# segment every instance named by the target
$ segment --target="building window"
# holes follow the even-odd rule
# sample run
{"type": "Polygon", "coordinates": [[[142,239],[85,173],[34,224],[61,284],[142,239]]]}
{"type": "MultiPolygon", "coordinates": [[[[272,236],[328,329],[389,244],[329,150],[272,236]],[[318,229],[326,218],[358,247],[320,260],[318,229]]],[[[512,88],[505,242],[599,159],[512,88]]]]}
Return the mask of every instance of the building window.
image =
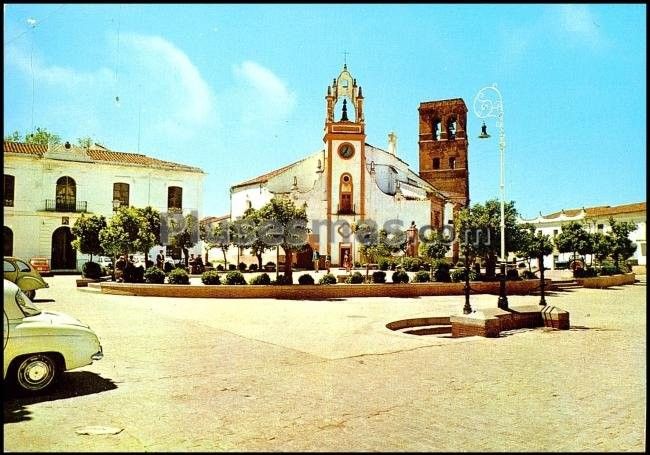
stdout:
{"type": "Polygon", "coordinates": [[[182,211],[182,187],[170,186],[168,189],[168,211],[182,211]]]}
{"type": "MultiPolygon", "coordinates": [[[[125,183],[114,183],[113,188],[113,201],[120,201],[119,207],[129,207],[129,184],[125,183]]],[[[117,208],[117,204],[114,205],[114,210],[118,209],[117,208]]]]}
{"type": "Polygon", "coordinates": [[[451,140],[455,139],[456,129],[457,124],[456,123],[456,119],[452,117],[453,118],[450,118],[447,124],[447,140],[451,140]]]}
{"type": "Polygon", "coordinates": [[[440,158],[433,158],[433,162],[432,163],[433,169],[440,169],[440,158]]]}
{"type": "Polygon", "coordinates": [[[449,160],[449,169],[455,169],[456,165],[456,158],[454,157],[450,157],[449,160]]]}
{"type": "Polygon", "coordinates": [[[15,180],[14,176],[10,175],[4,174],[4,207],[14,207],[14,184],[15,180]]]}
{"type": "Polygon", "coordinates": [[[553,237],[556,237],[558,234],[559,233],[557,229],[554,229],[553,232],[553,237]]]}
{"type": "Polygon", "coordinates": [[[434,119],[436,120],[433,120],[431,128],[432,128],[432,140],[436,141],[440,140],[441,125],[441,121],[438,119],[434,119]]]}
{"type": "Polygon", "coordinates": [[[351,175],[346,173],[341,176],[340,183],[340,194],[339,209],[339,213],[344,214],[348,214],[353,213],[352,199],[353,193],[353,185],[351,175]]]}
{"type": "Polygon", "coordinates": [[[598,223],[597,228],[599,232],[603,232],[604,228],[604,224],[599,224],[598,223]]]}
{"type": "Polygon", "coordinates": [[[57,179],[56,190],[56,210],[61,211],[74,212],[76,209],[76,183],[71,177],[65,176],[57,179]]]}

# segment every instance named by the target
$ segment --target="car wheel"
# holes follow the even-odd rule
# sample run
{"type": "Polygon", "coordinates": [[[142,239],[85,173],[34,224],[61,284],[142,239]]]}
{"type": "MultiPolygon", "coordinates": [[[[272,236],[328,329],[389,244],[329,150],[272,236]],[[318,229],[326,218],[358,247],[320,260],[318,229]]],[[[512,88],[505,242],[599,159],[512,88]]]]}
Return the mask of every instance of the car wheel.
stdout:
{"type": "Polygon", "coordinates": [[[22,391],[29,392],[37,392],[42,391],[53,385],[58,372],[58,367],[54,358],[49,355],[43,354],[33,354],[21,359],[18,363],[16,369],[16,383],[22,391]]]}
{"type": "Polygon", "coordinates": [[[34,290],[29,290],[24,292],[27,297],[31,300],[33,301],[35,296],[36,291],[34,290]]]}

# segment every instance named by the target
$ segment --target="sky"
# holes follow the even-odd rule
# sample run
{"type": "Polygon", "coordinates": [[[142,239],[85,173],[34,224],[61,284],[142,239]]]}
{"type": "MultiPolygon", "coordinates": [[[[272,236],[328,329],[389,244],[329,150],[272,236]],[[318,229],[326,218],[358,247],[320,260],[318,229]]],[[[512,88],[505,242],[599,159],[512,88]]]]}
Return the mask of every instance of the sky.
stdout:
{"type": "Polygon", "coordinates": [[[205,171],[203,216],[229,213],[229,186],[292,163],[323,148],[326,90],[345,63],[363,90],[367,143],[386,149],[388,132],[394,131],[398,138],[398,155],[418,171],[418,105],[427,101],[462,97],[468,108],[470,197],[473,204],[499,198],[499,150],[496,118],[485,119],[491,139],[478,139],[483,120],[474,112],[474,99],[481,89],[496,83],[502,97],[505,150],[505,194],[525,219],[563,209],[646,201],[646,4],[507,5],[375,4],[293,5],[173,4],[4,4],[4,136],[16,130],[24,135],[39,126],[73,143],[85,136],[113,150],[142,153],[157,158],[200,167],[205,171]]]}

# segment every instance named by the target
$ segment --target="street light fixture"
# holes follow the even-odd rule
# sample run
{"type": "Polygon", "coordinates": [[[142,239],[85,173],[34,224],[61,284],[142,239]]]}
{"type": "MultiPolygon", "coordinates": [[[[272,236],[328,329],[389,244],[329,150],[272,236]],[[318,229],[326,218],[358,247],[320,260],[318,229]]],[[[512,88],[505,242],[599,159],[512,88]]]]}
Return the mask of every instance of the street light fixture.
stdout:
{"type": "MultiPolygon", "coordinates": [[[[489,118],[496,118],[496,125],[499,130],[500,174],[500,200],[501,260],[500,292],[498,302],[498,307],[504,309],[508,309],[508,303],[506,293],[506,265],[505,236],[505,221],[504,198],[505,189],[504,178],[504,164],[505,142],[504,122],[503,121],[504,113],[501,93],[497,88],[496,84],[482,88],[477,94],[474,100],[474,111],[477,116],[482,119],[489,118]]],[[[482,139],[490,138],[486,125],[483,123],[481,135],[477,136],[482,139]]]]}

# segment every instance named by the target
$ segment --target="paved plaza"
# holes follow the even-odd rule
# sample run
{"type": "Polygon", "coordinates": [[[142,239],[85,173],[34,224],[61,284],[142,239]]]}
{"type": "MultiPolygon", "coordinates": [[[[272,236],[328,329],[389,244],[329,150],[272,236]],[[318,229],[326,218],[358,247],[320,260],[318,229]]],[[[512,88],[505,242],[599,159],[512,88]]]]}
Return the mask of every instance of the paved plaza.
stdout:
{"type": "MultiPolygon", "coordinates": [[[[103,294],[75,287],[75,275],[47,278],[51,288],[37,291],[36,303],[43,309],[70,313],[90,325],[100,337],[106,357],[92,365],[65,373],[59,387],[48,395],[31,398],[8,397],[4,403],[4,451],[644,451],[646,430],[646,276],[635,284],[603,290],[578,288],[551,294],[546,302],[570,312],[571,330],[530,329],[508,332],[496,339],[406,335],[386,329],[385,324],[402,319],[430,316],[445,316],[462,311],[463,296],[407,298],[355,298],[304,301],[262,299],[248,300],[147,298],[103,294]],[[116,434],[77,434],[90,425],[116,434]]],[[[497,295],[478,295],[471,298],[473,308],[496,307],[497,295]]],[[[539,296],[510,296],[510,306],[538,303],[539,296]]]]}

